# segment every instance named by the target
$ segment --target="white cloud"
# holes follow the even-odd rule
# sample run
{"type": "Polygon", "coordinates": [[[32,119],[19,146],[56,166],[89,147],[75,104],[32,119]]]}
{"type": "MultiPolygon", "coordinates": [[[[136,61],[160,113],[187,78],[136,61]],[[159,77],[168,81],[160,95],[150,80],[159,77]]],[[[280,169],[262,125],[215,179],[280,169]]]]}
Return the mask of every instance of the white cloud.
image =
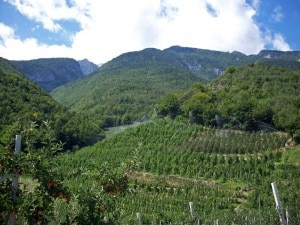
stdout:
{"type": "Polygon", "coordinates": [[[1,32],[0,33],[0,37],[2,40],[2,41],[12,37],[14,36],[14,30],[11,28],[0,22],[0,28],[1,32]]]}
{"type": "Polygon", "coordinates": [[[16,36],[13,29],[0,22],[0,56],[9,59],[21,60],[24,59],[45,58],[52,57],[73,57],[73,50],[63,45],[50,45],[40,44],[36,39],[30,38],[22,40],[16,36]]]}
{"type": "Polygon", "coordinates": [[[282,12],[282,8],[280,6],[276,6],[278,7],[275,7],[271,16],[271,19],[275,21],[276,22],[280,22],[284,16],[282,12]]]}
{"type": "Polygon", "coordinates": [[[261,1],[262,0],[252,0],[252,5],[254,9],[258,11],[260,9],[261,1]]]}
{"type": "Polygon", "coordinates": [[[24,0],[3,0],[5,1],[16,7],[16,8],[21,14],[25,16],[29,19],[33,20],[42,24],[44,29],[55,32],[62,30],[62,28],[57,21],[64,20],[69,20],[71,19],[79,21],[85,18],[82,18],[82,13],[78,11],[78,7],[69,7],[64,0],[24,0]]]}
{"type": "Polygon", "coordinates": [[[275,34],[273,39],[272,42],[273,47],[275,50],[286,51],[290,51],[292,50],[289,45],[288,45],[284,39],[284,37],[280,34],[275,34]]]}
{"type": "Polygon", "coordinates": [[[22,40],[15,36],[14,32],[11,28],[6,27],[8,35],[1,33],[0,37],[5,35],[5,40],[0,43],[0,55],[12,59],[24,57],[24,59],[43,57],[72,57],[78,59],[87,58],[97,63],[105,62],[125,52],[139,50],[148,47],[153,47],[163,49],[174,45],[228,51],[239,51],[249,54],[256,53],[268,45],[273,44],[274,48],[287,45],[285,41],[277,36],[265,38],[266,34],[262,32],[253,18],[259,5],[260,0],[253,0],[251,5],[242,0],[191,0],[187,1],[177,0],[78,0],[69,0],[68,4],[63,0],[44,1],[38,0],[5,0],[17,8],[26,17],[39,23],[45,29],[55,32],[66,32],[61,22],[68,20],[76,21],[80,24],[81,30],[71,36],[73,44],[69,47],[62,45],[50,45],[40,44],[41,40],[30,39],[22,40]]]}

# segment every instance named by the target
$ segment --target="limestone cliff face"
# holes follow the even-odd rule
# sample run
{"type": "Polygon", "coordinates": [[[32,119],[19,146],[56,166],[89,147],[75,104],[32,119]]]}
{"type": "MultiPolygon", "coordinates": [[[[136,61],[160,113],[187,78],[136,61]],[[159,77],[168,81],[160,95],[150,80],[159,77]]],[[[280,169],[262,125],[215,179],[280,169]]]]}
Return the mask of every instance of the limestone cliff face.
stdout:
{"type": "Polygon", "coordinates": [[[97,70],[99,67],[95,64],[86,59],[81,60],[77,61],[79,64],[82,71],[84,75],[85,76],[90,74],[97,70]]]}
{"type": "Polygon", "coordinates": [[[81,69],[79,64],[76,60],[69,58],[47,58],[43,59],[39,59],[24,61],[12,61],[13,65],[23,73],[26,75],[28,79],[33,81],[48,92],[50,92],[57,87],[67,83],[78,79],[84,76],[84,74],[81,69]]]}

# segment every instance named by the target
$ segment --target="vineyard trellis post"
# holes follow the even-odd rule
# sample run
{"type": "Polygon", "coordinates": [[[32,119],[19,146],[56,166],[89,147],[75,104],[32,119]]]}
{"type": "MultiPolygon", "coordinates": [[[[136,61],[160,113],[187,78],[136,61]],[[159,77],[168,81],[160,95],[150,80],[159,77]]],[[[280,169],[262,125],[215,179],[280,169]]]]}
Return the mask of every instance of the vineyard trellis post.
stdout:
{"type": "Polygon", "coordinates": [[[196,215],[195,217],[195,214],[193,206],[193,202],[189,202],[190,211],[193,223],[193,224],[198,225],[200,224],[200,221],[195,219],[196,215]]]}
{"type": "MultiPolygon", "coordinates": [[[[18,188],[19,184],[18,183],[19,176],[16,172],[15,174],[11,174],[12,178],[12,197],[13,201],[15,201],[17,197],[18,188]]],[[[21,137],[20,135],[16,135],[15,142],[15,149],[14,153],[17,154],[20,152],[21,148],[21,137]]],[[[15,225],[16,223],[16,216],[15,212],[11,212],[9,216],[8,223],[6,224],[11,225],[15,225]]],[[[9,176],[8,174],[7,176],[9,176]]]]}
{"type": "Polygon", "coordinates": [[[287,225],[287,224],[281,203],[278,191],[277,186],[275,182],[272,182],[271,184],[272,188],[275,201],[276,205],[276,208],[279,214],[281,225],[287,225]]]}
{"type": "Polygon", "coordinates": [[[138,225],[142,225],[140,213],[137,213],[137,219],[138,225]]]}
{"type": "Polygon", "coordinates": [[[189,202],[190,211],[192,219],[193,221],[195,216],[194,214],[193,203],[194,202],[189,202]]]}
{"type": "MultiPolygon", "coordinates": [[[[17,173],[15,174],[13,174],[12,181],[12,191],[13,189],[12,197],[14,201],[16,200],[18,188],[18,177],[19,177],[17,173]]],[[[20,135],[16,135],[15,144],[15,154],[18,154],[20,152],[21,148],[21,137],[20,135]]]]}

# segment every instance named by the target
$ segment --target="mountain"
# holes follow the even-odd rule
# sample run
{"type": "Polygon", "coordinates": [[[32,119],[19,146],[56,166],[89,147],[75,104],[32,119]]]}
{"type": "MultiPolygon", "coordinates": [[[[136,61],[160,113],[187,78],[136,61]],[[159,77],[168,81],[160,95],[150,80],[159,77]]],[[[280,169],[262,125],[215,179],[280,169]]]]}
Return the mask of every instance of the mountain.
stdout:
{"type": "Polygon", "coordinates": [[[16,68],[14,64],[5,59],[0,58],[0,138],[4,134],[13,130],[20,132],[20,126],[24,126],[32,121],[36,122],[36,124],[41,124],[45,121],[49,121],[58,139],[63,142],[66,149],[72,149],[73,146],[83,146],[92,142],[95,138],[99,137],[100,130],[98,126],[95,125],[94,121],[68,111],[67,108],[61,105],[57,102],[44,90],[31,81],[16,68]]]}
{"type": "Polygon", "coordinates": [[[80,68],[82,72],[85,76],[90,74],[92,73],[99,68],[99,66],[93,63],[86,59],[82,59],[84,60],[78,60],[77,62],[79,63],[80,67],[80,68]]]}
{"type": "Polygon", "coordinates": [[[296,61],[300,62],[300,51],[288,51],[282,52],[284,51],[270,50],[261,50],[257,55],[257,57],[261,58],[272,59],[278,59],[285,60],[296,61]]]}
{"type": "Polygon", "coordinates": [[[229,53],[230,52],[225,52],[209,50],[192,48],[176,46],[173,46],[163,51],[169,53],[170,53],[185,66],[185,69],[191,72],[202,79],[203,81],[208,82],[222,74],[228,66],[241,66],[258,62],[262,61],[269,64],[273,65],[277,65],[289,68],[289,69],[300,70],[300,51],[288,51],[288,52],[269,50],[263,50],[256,55],[250,55],[248,56],[242,53],[236,51],[229,53]]]}
{"type": "Polygon", "coordinates": [[[24,61],[12,61],[13,65],[24,74],[28,77],[27,78],[36,83],[41,87],[48,92],[50,92],[57,87],[67,83],[78,79],[84,76],[84,74],[81,69],[80,64],[76,60],[68,58],[45,58],[43,59],[39,59],[24,61]]]}
{"type": "MultiPolygon", "coordinates": [[[[274,65],[278,65],[295,70],[300,70],[300,52],[291,51],[287,52],[264,50],[258,54],[248,56],[239,52],[225,52],[184,47],[177,46],[173,46],[162,51],[155,49],[145,49],[144,51],[124,53],[121,57],[117,57],[107,64],[101,64],[108,68],[113,69],[127,67],[146,66],[150,61],[146,60],[147,57],[154,57],[153,60],[161,60],[166,64],[186,71],[195,75],[204,82],[208,82],[222,74],[228,66],[240,66],[261,61],[274,65]],[[153,55],[149,54],[151,52],[157,52],[153,55]]],[[[23,61],[12,61],[15,66],[31,80],[35,82],[49,93],[57,87],[81,78],[90,74],[97,70],[100,66],[93,63],[86,59],[76,61],[70,58],[47,58],[43,59],[39,59],[23,61]]]]}
{"type": "Polygon", "coordinates": [[[150,117],[153,113],[154,106],[157,102],[164,94],[181,92],[191,85],[192,83],[197,81],[208,82],[222,75],[228,66],[242,66],[248,64],[254,64],[261,61],[274,65],[280,65],[300,71],[300,52],[291,52],[263,51],[256,55],[252,55],[248,56],[239,52],[224,52],[182,47],[178,46],[174,46],[164,50],[160,50],[153,48],[148,48],[141,51],[137,51],[125,53],[104,64],[92,75],[60,87],[54,90],[51,94],[55,99],[72,110],[78,112],[82,112],[86,115],[92,118],[96,118],[102,126],[112,126],[129,123],[138,120],[144,116],[150,117]]]}
{"type": "Polygon", "coordinates": [[[72,110],[78,112],[82,112],[89,117],[98,119],[99,123],[104,126],[113,126],[121,124],[131,123],[136,120],[140,120],[143,117],[150,117],[153,113],[153,107],[161,96],[167,93],[174,93],[182,91],[189,87],[192,83],[200,79],[185,69],[184,65],[171,54],[155,49],[146,49],[142,51],[136,52],[125,53],[103,65],[92,75],[60,87],[54,90],[51,94],[55,99],[72,110]]]}
{"type": "Polygon", "coordinates": [[[284,130],[293,135],[297,133],[300,134],[300,128],[299,124],[300,116],[299,112],[300,106],[300,71],[292,71],[281,67],[269,65],[262,62],[254,64],[240,67],[229,67],[224,74],[207,85],[199,84],[193,84],[190,89],[180,95],[165,95],[157,105],[157,113],[163,116],[169,115],[174,118],[179,115],[188,118],[191,123],[197,123],[212,127],[235,128],[254,131],[263,130],[267,128],[270,130],[284,130]]]}
{"type": "Polygon", "coordinates": [[[217,77],[223,73],[228,66],[239,66],[251,63],[254,61],[246,55],[242,53],[238,52],[231,52],[233,53],[225,52],[208,50],[175,46],[168,48],[163,51],[172,55],[179,61],[180,61],[184,68],[194,74],[205,82],[207,82],[217,77]]]}

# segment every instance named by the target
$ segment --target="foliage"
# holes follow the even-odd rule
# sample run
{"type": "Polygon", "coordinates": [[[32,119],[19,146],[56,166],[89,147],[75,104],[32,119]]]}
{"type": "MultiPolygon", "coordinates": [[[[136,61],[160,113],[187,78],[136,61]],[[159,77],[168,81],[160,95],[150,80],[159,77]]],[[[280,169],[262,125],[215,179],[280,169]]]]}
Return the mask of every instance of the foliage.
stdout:
{"type": "MultiPolygon", "coordinates": [[[[80,113],[76,114],[59,105],[40,89],[28,81],[5,60],[0,60],[1,91],[0,167],[1,177],[5,174],[17,174],[25,181],[21,184],[15,202],[11,197],[11,178],[5,179],[0,184],[0,212],[1,223],[6,223],[9,215],[16,215],[19,223],[64,224],[136,224],[136,212],[141,212],[143,224],[159,223],[190,224],[197,218],[201,223],[212,224],[218,219],[223,224],[245,224],[245,216],[254,223],[258,220],[263,224],[279,224],[269,183],[277,181],[284,209],[288,209],[290,225],[299,224],[300,191],[299,147],[291,148],[284,147],[290,135],[282,132],[263,132],[265,126],[273,131],[277,129],[288,131],[296,142],[299,138],[299,72],[260,63],[241,67],[229,67],[224,74],[209,84],[193,83],[201,61],[198,50],[186,48],[172,47],[162,53],[151,48],[141,52],[126,54],[107,64],[99,71],[90,77],[68,85],[67,90],[57,89],[54,93],[71,109],[80,113]],[[100,126],[106,127],[121,124],[129,124],[142,117],[149,118],[156,103],[158,113],[172,118],[152,119],[145,123],[125,129],[95,144],[77,151],[61,154],[56,150],[66,149],[79,148],[100,139],[96,135],[100,126]],[[12,134],[22,134],[22,153],[13,154],[14,140],[12,134]],[[196,218],[191,218],[187,202],[194,202],[196,218]],[[188,73],[183,69],[187,66],[191,69],[188,73]],[[189,52],[195,56],[189,57],[189,52]]],[[[203,51],[208,54],[207,63],[213,65],[213,58],[226,58],[217,53],[203,51]]],[[[247,61],[247,57],[240,53],[228,53],[233,60],[247,61]]],[[[273,57],[282,57],[281,53],[274,53],[273,57]]]]}
{"type": "Polygon", "coordinates": [[[92,118],[97,121],[97,124],[103,127],[109,127],[133,123],[134,121],[138,121],[145,117],[150,118],[153,114],[153,110],[154,106],[163,94],[173,94],[184,90],[194,82],[198,80],[195,76],[179,67],[179,68],[170,63],[171,60],[162,56],[156,51],[149,50],[141,53],[133,53],[122,56],[100,67],[98,71],[90,76],[80,80],[58,88],[50,94],[59,102],[76,112],[80,112],[88,118],[92,118]]]}
{"type": "Polygon", "coordinates": [[[54,130],[56,138],[65,143],[64,148],[67,149],[71,149],[75,146],[82,146],[93,143],[101,138],[100,133],[100,127],[91,120],[75,113],[70,113],[67,109],[56,102],[44,91],[33,83],[28,80],[13,67],[8,61],[1,59],[0,62],[0,90],[1,88],[0,97],[0,135],[2,136],[7,132],[13,130],[17,133],[21,131],[21,126],[31,120],[36,121],[37,124],[41,124],[45,121],[52,121],[51,126],[54,130]]]}
{"type": "MultiPolygon", "coordinates": [[[[180,104],[180,108],[183,116],[190,118],[190,121],[210,126],[227,127],[233,127],[237,125],[238,128],[250,131],[257,131],[269,126],[269,129],[274,129],[272,126],[279,130],[284,130],[288,132],[293,136],[296,131],[300,129],[298,121],[300,120],[299,115],[299,99],[300,73],[291,71],[280,67],[276,67],[258,63],[258,64],[241,67],[239,68],[231,67],[226,70],[225,74],[206,86],[199,89],[193,87],[177,97],[180,104]]],[[[161,100],[157,107],[163,102],[161,100]]]]}
{"type": "MultiPolygon", "coordinates": [[[[43,136],[35,136],[39,133],[34,123],[28,125],[27,129],[23,130],[22,135],[24,138],[24,143],[22,151],[18,154],[13,152],[14,144],[10,142],[7,142],[5,146],[0,145],[1,156],[0,160],[1,176],[10,175],[1,183],[0,183],[1,195],[2,208],[1,223],[5,223],[10,213],[17,214],[18,221],[24,223],[36,223],[40,222],[45,223],[51,215],[52,211],[51,206],[53,199],[58,198],[69,198],[69,192],[62,186],[61,181],[58,175],[52,172],[51,168],[53,165],[49,159],[60,150],[62,150],[62,145],[55,140],[54,132],[49,127],[45,121],[44,125],[39,127],[39,131],[42,131],[43,136]],[[10,176],[25,176],[38,183],[34,189],[34,191],[28,191],[26,187],[20,185],[18,190],[15,190],[15,194],[11,194],[14,190],[14,186],[12,189],[7,187],[11,186],[10,176]],[[44,145],[36,147],[36,140],[39,140],[39,143],[44,145]],[[15,201],[11,196],[15,195],[16,197],[15,201]],[[35,138],[29,138],[29,136],[33,137],[35,138]]],[[[9,138],[7,138],[8,141],[14,139],[11,133],[9,138]]]]}
{"type": "MultiPolygon", "coordinates": [[[[62,144],[57,141],[55,137],[55,133],[46,121],[42,125],[38,126],[34,123],[30,123],[21,133],[22,139],[22,151],[18,154],[13,152],[13,144],[4,146],[0,146],[1,155],[0,160],[1,178],[5,179],[0,184],[0,193],[1,207],[0,222],[4,224],[8,221],[9,215],[13,214],[17,219],[17,224],[69,224],[90,222],[90,224],[96,224],[109,223],[115,216],[110,212],[114,205],[114,201],[113,196],[120,195],[126,192],[128,180],[126,174],[115,168],[111,168],[107,166],[99,166],[92,176],[97,177],[98,188],[92,192],[75,192],[62,182],[65,178],[63,173],[56,172],[57,162],[53,160],[60,155],[59,153],[62,149],[62,144]],[[12,185],[11,176],[16,176],[26,178],[28,182],[20,183],[18,189],[14,191],[12,185]],[[11,198],[16,194],[16,198],[11,198]]],[[[13,140],[12,134],[7,140],[13,140]]]]}
{"type": "Polygon", "coordinates": [[[174,94],[168,94],[164,96],[163,96],[160,102],[157,107],[158,112],[157,113],[164,116],[169,116],[172,118],[176,118],[174,117],[180,113],[180,108],[178,97],[174,94]]]}
{"type": "MultiPolygon", "coordinates": [[[[119,56],[101,66],[97,72],[90,76],[57,88],[51,94],[55,99],[72,110],[78,112],[83,113],[86,117],[95,119],[100,126],[107,127],[129,124],[140,119],[146,115],[149,119],[153,114],[153,109],[164,94],[176,94],[183,91],[194,82],[208,82],[218,77],[223,77],[224,72],[229,67],[227,73],[233,73],[236,68],[231,66],[240,66],[263,61],[272,65],[281,65],[299,71],[300,67],[299,56],[299,52],[261,52],[260,54],[248,56],[238,52],[222,52],[174,46],[162,51],[151,48],[140,51],[126,53],[119,56]]],[[[208,113],[200,113],[198,117],[192,116],[195,120],[199,119],[201,122],[212,123],[214,119],[215,107],[211,107],[208,113]]],[[[238,114],[236,120],[241,119],[249,119],[247,114],[238,114]]],[[[253,123],[243,124],[247,127],[253,126],[253,123]]],[[[241,106],[245,111],[245,106],[241,106]]]]}
{"type": "MultiPolygon", "coordinates": [[[[102,172],[101,165],[108,165],[113,168],[125,162],[123,169],[129,177],[128,190],[125,195],[112,194],[114,198],[114,208],[110,208],[113,224],[136,224],[136,213],[140,211],[143,224],[159,223],[188,224],[192,221],[188,206],[188,202],[193,202],[196,217],[203,223],[212,224],[216,219],[225,224],[231,223],[244,224],[246,215],[250,220],[259,219],[264,224],[277,224],[278,220],[270,183],[276,181],[280,191],[283,207],[289,211],[291,224],[298,224],[297,213],[300,207],[299,202],[294,199],[299,199],[300,193],[298,189],[299,184],[299,165],[294,163],[299,161],[291,148],[283,153],[283,146],[289,136],[278,132],[272,133],[254,133],[206,128],[200,125],[186,123],[182,118],[173,120],[165,118],[131,127],[94,145],[71,154],[63,154],[58,160],[57,172],[64,173],[66,178],[64,183],[74,193],[91,193],[99,187],[100,174],[109,174],[109,172],[102,172]],[[134,169],[128,170],[128,165],[134,165],[134,169]]],[[[117,190],[109,188],[113,181],[108,182],[105,178],[102,187],[106,190],[117,190]]]]}

